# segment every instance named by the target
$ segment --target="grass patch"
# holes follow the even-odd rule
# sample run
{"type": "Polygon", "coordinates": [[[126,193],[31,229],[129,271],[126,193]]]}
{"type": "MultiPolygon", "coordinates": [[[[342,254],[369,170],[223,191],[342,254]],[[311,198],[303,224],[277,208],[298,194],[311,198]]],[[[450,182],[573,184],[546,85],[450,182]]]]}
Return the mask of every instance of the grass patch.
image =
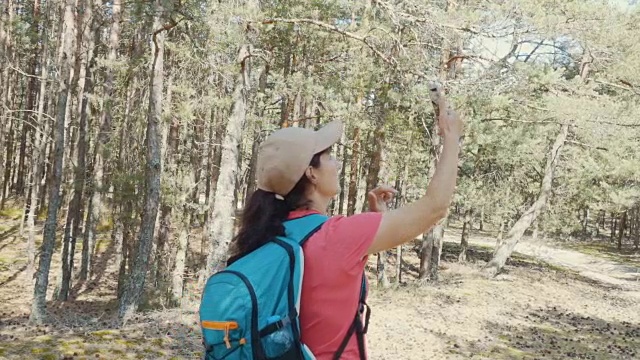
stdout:
{"type": "Polygon", "coordinates": [[[0,217],[3,217],[15,220],[20,218],[23,210],[20,208],[13,207],[11,208],[6,208],[2,210],[0,210],[0,217]]]}
{"type": "Polygon", "coordinates": [[[608,260],[626,265],[635,266],[640,266],[640,250],[636,250],[631,248],[625,248],[618,250],[616,245],[608,242],[598,241],[592,241],[588,242],[576,242],[563,244],[564,247],[589,255],[604,258],[608,260]]]}
{"type": "Polygon", "coordinates": [[[96,227],[96,232],[101,233],[99,232],[103,232],[110,231],[113,227],[113,223],[110,217],[106,219],[103,219],[96,227]]]}

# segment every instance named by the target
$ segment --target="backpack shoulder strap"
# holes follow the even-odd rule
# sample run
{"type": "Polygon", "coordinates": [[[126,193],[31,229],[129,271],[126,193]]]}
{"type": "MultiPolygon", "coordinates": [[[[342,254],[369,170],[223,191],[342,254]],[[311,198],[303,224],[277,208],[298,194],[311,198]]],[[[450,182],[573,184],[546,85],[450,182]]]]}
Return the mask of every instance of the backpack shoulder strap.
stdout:
{"type": "Polygon", "coordinates": [[[285,227],[285,236],[289,239],[297,243],[301,246],[316,232],[317,232],[329,218],[328,216],[319,214],[311,214],[298,218],[288,220],[283,223],[285,227]]]}
{"type": "Polygon", "coordinates": [[[367,333],[371,311],[366,301],[368,291],[365,272],[363,271],[361,288],[360,289],[359,305],[352,323],[339,347],[335,353],[333,359],[335,360],[339,360],[352,336],[355,335],[357,339],[360,360],[366,360],[364,335],[367,333]],[[365,319],[363,324],[361,317],[364,316],[365,319]]]}

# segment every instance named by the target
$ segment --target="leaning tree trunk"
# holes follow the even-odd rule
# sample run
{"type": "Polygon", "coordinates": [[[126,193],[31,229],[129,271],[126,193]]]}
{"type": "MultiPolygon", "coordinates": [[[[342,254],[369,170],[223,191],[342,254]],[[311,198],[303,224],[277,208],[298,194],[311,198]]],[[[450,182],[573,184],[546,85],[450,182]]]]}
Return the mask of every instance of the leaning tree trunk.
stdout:
{"type": "Polygon", "coordinates": [[[120,299],[118,316],[121,321],[129,318],[137,309],[144,287],[145,279],[148,269],[148,263],[153,242],[155,225],[160,199],[161,155],[161,139],[159,129],[162,113],[162,105],[164,70],[164,48],[165,30],[169,30],[176,25],[174,21],[170,24],[162,24],[161,16],[165,13],[162,4],[159,0],[156,3],[156,12],[154,16],[154,27],[155,31],[152,36],[153,44],[153,60],[151,72],[148,117],[146,133],[146,161],[144,206],[138,239],[136,255],[131,268],[131,274],[127,280],[120,299]]]}
{"type": "Polygon", "coordinates": [[[71,0],[67,0],[64,5],[64,20],[61,43],[63,56],[60,66],[60,71],[58,97],[55,129],[52,183],[50,189],[49,202],[46,221],[43,232],[43,241],[34,290],[34,298],[30,316],[30,320],[40,324],[46,316],[46,293],[48,285],[48,279],[52,256],[55,244],[58,211],[60,200],[60,190],[62,175],[64,148],[64,135],[67,103],[70,91],[70,82],[72,78],[73,50],[74,2],[71,0]]]}
{"type": "Polygon", "coordinates": [[[233,103],[225,133],[221,154],[219,177],[216,185],[213,200],[210,204],[207,225],[207,232],[209,243],[209,250],[205,267],[205,273],[201,275],[200,281],[204,282],[206,277],[225,266],[229,243],[233,235],[234,219],[236,208],[234,198],[238,170],[237,166],[239,154],[239,144],[246,118],[246,97],[249,84],[249,49],[247,45],[242,45],[239,51],[237,61],[240,67],[232,97],[233,103]]]}
{"type": "Polygon", "coordinates": [[[560,155],[569,131],[568,125],[562,125],[561,132],[557,135],[547,159],[544,176],[542,182],[540,192],[538,198],[532,206],[520,217],[509,231],[503,243],[497,248],[491,261],[487,264],[483,270],[488,276],[494,276],[498,274],[504,266],[507,260],[513,251],[516,245],[523,235],[526,230],[531,226],[538,216],[542,213],[551,194],[554,174],[560,155]]]}

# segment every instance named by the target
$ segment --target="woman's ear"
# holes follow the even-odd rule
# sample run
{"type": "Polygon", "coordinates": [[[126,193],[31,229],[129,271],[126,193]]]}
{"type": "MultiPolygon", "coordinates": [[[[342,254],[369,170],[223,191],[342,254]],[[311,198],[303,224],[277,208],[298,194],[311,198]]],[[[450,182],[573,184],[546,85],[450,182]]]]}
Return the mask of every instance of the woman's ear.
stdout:
{"type": "Polygon", "coordinates": [[[306,169],[305,174],[307,178],[308,178],[311,183],[315,184],[317,180],[317,179],[314,173],[313,168],[314,167],[310,166],[306,169]]]}

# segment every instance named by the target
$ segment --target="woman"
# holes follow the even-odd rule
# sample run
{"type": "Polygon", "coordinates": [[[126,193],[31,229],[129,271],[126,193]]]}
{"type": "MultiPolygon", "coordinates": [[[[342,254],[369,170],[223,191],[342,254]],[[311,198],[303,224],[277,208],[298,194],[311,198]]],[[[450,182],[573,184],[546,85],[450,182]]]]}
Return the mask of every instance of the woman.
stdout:
{"type": "MultiPolygon", "coordinates": [[[[443,140],[443,148],[435,173],[421,199],[397,209],[388,212],[386,204],[397,191],[389,187],[381,186],[367,193],[370,212],[348,216],[332,216],[304,245],[305,259],[300,314],[302,340],[312,351],[318,359],[332,359],[347,334],[359,304],[359,294],[364,268],[369,255],[399,246],[427,231],[446,214],[456,183],[459,138],[462,134],[462,121],[441,96],[438,105],[440,109],[439,126],[443,140]]],[[[283,234],[283,221],[315,213],[325,214],[332,199],[340,192],[339,181],[340,164],[331,154],[330,149],[341,137],[343,129],[341,122],[333,122],[317,131],[301,128],[285,128],[274,132],[261,146],[258,158],[257,175],[258,190],[253,193],[244,210],[239,232],[232,244],[236,257],[257,248],[275,236],[283,234]]],[[[356,337],[351,335],[340,359],[361,359],[356,337]]]]}

